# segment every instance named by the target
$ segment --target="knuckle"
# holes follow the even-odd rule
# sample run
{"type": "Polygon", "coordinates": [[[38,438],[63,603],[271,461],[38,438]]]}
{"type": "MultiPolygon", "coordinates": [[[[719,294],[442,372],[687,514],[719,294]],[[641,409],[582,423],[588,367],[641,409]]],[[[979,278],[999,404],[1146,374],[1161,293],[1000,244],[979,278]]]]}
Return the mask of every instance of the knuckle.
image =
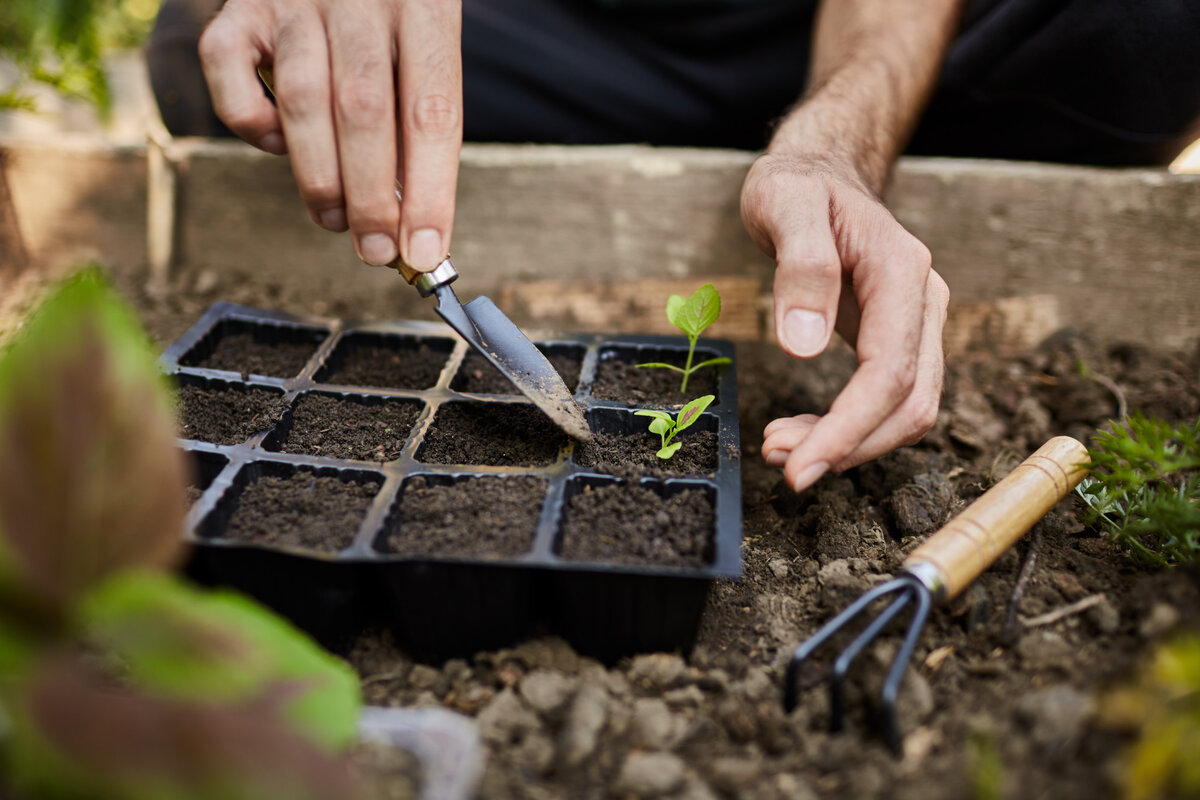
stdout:
{"type": "Polygon", "coordinates": [[[339,181],[335,177],[321,175],[303,177],[297,176],[297,185],[301,196],[309,207],[319,210],[340,207],[344,205],[343,191],[339,181]]]}
{"type": "Polygon", "coordinates": [[[939,404],[936,398],[930,397],[917,404],[910,422],[909,434],[904,444],[912,445],[919,441],[933,428],[937,421],[939,412],[939,404]]]}
{"type": "Polygon", "coordinates": [[[335,105],[340,119],[353,125],[364,127],[376,124],[391,117],[391,103],[387,88],[378,82],[357,79],[340,84],[336,90],[335,105]]]}
{"type": "Polygon", "coordinates": [[[290,69],[275,75],[275,86],[278,103],[287,109],[292,116],[303,117],[309,112],[323,106],[327,95],[327,87],[315,73],[301,69],[290,69]]]}
{"type": "Polygon", "coordinates": [[[461,114],[458,105],[445,94],[430,93],[418,97],[410,107],[409,116],[413,130],[424,136],[437,139],[456,137],[461,127],[461,114]]]}
{"type": "Polygon", "coordinates": [[[198,53],[202,63],[206,67],[210,67],[224,60],[232,51],[236,50],[238,43],[238,38],[236,32],[231,25],[226,22],[224,17],[218,16],[201,34],[198,44],[198,53]]]}

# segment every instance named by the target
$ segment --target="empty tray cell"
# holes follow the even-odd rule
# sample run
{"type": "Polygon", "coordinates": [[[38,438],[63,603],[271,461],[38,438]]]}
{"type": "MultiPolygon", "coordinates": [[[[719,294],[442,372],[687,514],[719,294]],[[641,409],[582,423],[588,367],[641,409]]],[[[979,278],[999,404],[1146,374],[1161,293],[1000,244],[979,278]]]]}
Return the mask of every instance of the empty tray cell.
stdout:
{"type": "MultiPolygon", "coordinates": [[[[671,369],[636,366],[643,363],[661,362],[675,365],[682,369],[687,362],[687,347],[675,348],[624,346],[608,346],[601,349],[591,391],[592,396],[598,399],[624,402],[633,405],[681,405],[704,394],[713,394],[718,404],[721,398],[718,391],[719,371],[728,367],[710,366],[693,373],[689,378],[685,394],[680,392],[682,373],[671,369]]],[[[719,353],[697,346],[693,356],[693,365],[718,357],[719,353]]]]}
{"type": "Polygon", "coordinates": [[[352,543],[372,502],[382,485],[382,476],[369,471],[328,467],[301,467],[281,462],[257,461],[248,463],[238,473],[230,490],[200,525],[198,533],[202,539],[221,539],[280,547],[307,549],[335,554],[352,543]]]}
{"type": "Polygon", "coordinates": [[[198,379],[180,375],[177,394],[179,400],[180,430],[182,438],[222,445],[240,444],[256,433],[271,428],[284,411],[283,391],[279,389],[248,386],[243,384],[212,379],[198,379]]]}
{"type": "Polygon", "coordinates": [[[292,409],[264,440],[263,447],[268,450],[356,461],[388,462],[398,459],[408,439],[412,427],[424,406],[419,401],[360,395],[349,395],[321,392],[308,392],[292,403],[292,409]]]}
{"type": "Polygon", "coordinates": [[[705,413],[671,440],[680,443],[680,448],[669,460],[657,457],[662,441],[660,435],[649,432],[650,417],[636,415],[633,410],[594,408],[585,413],[594,436],[592,442],[579,442],[572,457],[579,466],[599,472],[627,476],[709,475],[717,469],[718,435],[718,420],[715,415],[705,413]]]}
{"type": "Polygon", "coordinates": [[[188,483],[186,490],[187,502],[189,506],[193,505],[208,488],[228,463],[229,459],[220,454],[202,451],[185,451],[185,458],[188,463],[190,471],[188,483]]]}
{"type": "Polygon", "coordinates": [[[533,405],[498,402],[499,401],[448,402],[440,407],[417,453],[417,459],[425,463],[520,467],[545,466],[555,463],[570,440],[550,419],[533,405]]]}
{"type": "Polygon", "coordinates": [[[700,484],[616,481],[577,476],[564,488],[565,509],[556,553],[566,560],[625,564],[652,567],[680,567],[703,568],[713,563],[715,526],[714,493],[711,487],[700,484]]]}
{"type": "Polygon", "coordinates": [[[245,375],[253,374],[284,379],[298,375],[329,333],[327,329],[306,326],[260,323],[236,319],[226,319],[221,321],[178,361],[183,366],[232,371],[245,375]]]}
{"type": "Polygon", "coordinates": [[[476,476],[418,475],[406,479],[376,544],[376,550],[388,553],[405,555],[502,559],[520,555],[531,549],[548,486],[547,479],[533,476],[476,476]]]}
{"type": "Polygon", "coordinates": [[[454,340],[438,337],[425,337],[356,332],[343,337],[315,377],[318,382],[386,388],[415,390],[430,388],[436,384],[454,346],[454,340]]]}
{"type": "MultiPolygon", "coordinates": [[[[518,389],[479,353],[470,350],[463,360],[450,385],[451,390],[468,393],[514,395],[520,394],[518,389]]],[[[538,343],[537,347],[547,358],[564,381],[569,391],[574,392],[578,384],[585,348],[571,345],[538,343]]]]}

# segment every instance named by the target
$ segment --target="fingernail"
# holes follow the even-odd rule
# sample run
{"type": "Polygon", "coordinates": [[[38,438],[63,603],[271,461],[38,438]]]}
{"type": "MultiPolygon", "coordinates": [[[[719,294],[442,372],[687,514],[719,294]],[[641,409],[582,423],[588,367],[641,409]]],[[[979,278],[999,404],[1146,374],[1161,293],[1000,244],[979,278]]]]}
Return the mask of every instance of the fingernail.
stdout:
{"type": "Polygon", "coordinates": [[[792,309],[784,316],[783,335],[788,348],[797,355],[804,356],[814,355],[821,351],[826,339],[826,324],[823,315],[803,309],[792,309]]]}
{"type": "Polygon", "coordinates": [[[430,228],[424,228],[415,231],[410,235],[407,262],[412,268],[422,271],[432,270],[446,256],[442,249],[441,238],[437,230],[430,228]]]}
{"type": "Polygon", "coordinates": [[[790,451],[777,449],[771,451],[765,456],[764,460],[767,466],[774,468],[779,468],[785,466],[790,451]]]}
{"type": "Polygon", "coordinates": [[[394,260],[397,254],[396,246],[392,238],[382,234],[369,234],[361,238],[359,245],[359,255],[362,260],[373,265],[385,265],[394,260]]]}
{"type": "Polygon", "coordinates": [[[286,152],[286,144],[284,138],[280,132],[272,132],[263,136],[259,141],[259,147],[264,150],[272,154],[281,155],[286,152]]]}
{"type": "Polygon", "coordinates": [[[342,232],[348,229],[347,217],[344,209],[339,208],[335,209],[328,209],[319,213],[320,225],[327,230],[334,232],[342,232]]]}
{"type": "Polygon", "coordinates": [[[810,486],[814,483],[824,474],[828,471],[829,465],[824,462],[815,462],[803,470],[795,480],[792,485],[794,490],[798,492],[810,486]]]}

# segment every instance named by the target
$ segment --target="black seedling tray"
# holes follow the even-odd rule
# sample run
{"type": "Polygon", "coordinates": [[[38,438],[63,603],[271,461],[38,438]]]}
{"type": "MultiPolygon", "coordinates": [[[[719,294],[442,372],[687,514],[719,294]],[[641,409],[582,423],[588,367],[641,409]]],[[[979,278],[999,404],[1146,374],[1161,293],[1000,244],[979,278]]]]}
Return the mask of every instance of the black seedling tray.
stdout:
{"type": "MultiPolygon", "coordinates": [[[[741,575],[740,447],[734,364],[719,368],[715,401],[682,439],[699,430],[717,435],[716,467],[708,474],[619,477],[576,464],[574,443],[567,439],[534,467],[433,462],[425,456],[438,413],[482,412],[484,421],[529,404],[519,394],[475,394],[454,389],[464,384],[459,369],[471,349],[444,324],[415,321],[355,324],[218,303],[162,355],[161,363],[179,387],[250,392],[270,409],[255,418],[262,428],[232,443],[180,440],[195,462],[195,501],[188,516],[186,536],[194,546],[189,571],[200,580],[239,588],[280,611],[330,647],[338,648],[369,624],[389,624],[404,647],[419,657],[436,659],[509,645],[535,633],[560,634],[580,651],[608,661],[636,652],[691,649],[711,582],[741,575]],[[529,543],[513,555],[472,557],[387,552],[400,498],[409,487],[449,485],[478,476],[533,476],[546,490],[529,543]],[[565,511],[572,497],[611,484],[632,482],[667,498],[693,488],[712,508],[713,530],[698,564],[670,566],[569,559],[562,554],[565,511]],[[243,490],[264,475],[285,477],[297,471],[362,483],[375,489],[351,541],[335,552],[322,552],[297,545],[252,543],[222,536],[243,490]],[[283,452],[299,400],[312,396],[343,398],[370,409],[393,403],[416,409],[409,431],[397,431],[383,462],[283,452]],[[420,352],[445,359],[410,389],[366,385],[369,375],[356,384],[340,383],[339,371],[353,350],[368,347],[375,360],[420,352]],[[265,375],[209,368],[223,340],[232,336],[284,347],[308,359],[290,375],[265,375]]],[[[576,397],[594,430],[617,434],[644,431],[650,419],[634,416],[631,409],[666,407],[596,399],[591,391],[599,365],[610,359],[656,361],[686,358],[687,344],[681,337],[561,335],[536,340],[549,355],[568,354],[581,360],[576,397]]],[[[729,341],[701,340],[696,359],[736,355],[729,341]]],[[[548,419],[542,429],[552,440],[559,435],[548,419]]],[[[290,523],[281,515],[277,527],[284,532],[290,523]]]]}

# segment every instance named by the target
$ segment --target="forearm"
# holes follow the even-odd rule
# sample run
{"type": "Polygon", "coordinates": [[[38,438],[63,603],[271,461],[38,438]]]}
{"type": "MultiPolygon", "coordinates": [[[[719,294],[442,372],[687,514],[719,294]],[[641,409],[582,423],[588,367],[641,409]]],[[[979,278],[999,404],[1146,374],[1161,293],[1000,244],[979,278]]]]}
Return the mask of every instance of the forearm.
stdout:
{"type": "Polygon", "coordinates": [[[818,13],[808,87],[803,98],[782,120],[767,150],[776,155],[800,154],[818,156],[849,164],[869,189],[877,194],[882,190],[889,169],[905,145],[933,89],[944,54],[955,29],[962,0],[826,0],[818,13]]]}

